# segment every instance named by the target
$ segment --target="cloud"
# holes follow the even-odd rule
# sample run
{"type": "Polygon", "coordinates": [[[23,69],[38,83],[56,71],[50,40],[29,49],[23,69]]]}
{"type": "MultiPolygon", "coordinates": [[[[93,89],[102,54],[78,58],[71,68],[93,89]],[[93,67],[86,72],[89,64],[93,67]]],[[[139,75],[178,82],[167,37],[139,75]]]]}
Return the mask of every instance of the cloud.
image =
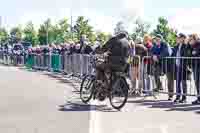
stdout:
{"type": "Polygon", "coordinates": [[[176,14],[170,17],[169,20],[170,25],[174,28],[178,29],[179,32],[182,32],[187,34],[194,33],[200,33],[200,17],[199,19],[200,9],[198,8],[193,8],[191,9],[176,9],[176,14]]]}
{"type": "MultiPolygon", "coordinates": [[[[7,9],[0,9],[1,12],[5,12],[5,16],[7,17],[6,24],[9,27],[20,24],[24,24],[29,21],[31,21],[37,25],[37,26],[42,23],[48,18],[50,18],[55,21],[64,17],[70,17],[70,12],[72,11],[74,18],[74,20],[77,16],[81,15],[85,16],[90,19],[90,23],[94,26],[95,29],[104,31],[109,32],[107,31],[112,32],[113,29],[118,21],[122,20],[127,26],[131,22],[138,16],[142,16],[143,12],[143,0],[108,0],[57,0],[55,3],[55,0],[28,0],[30,1],[22,0],[15,0],[14,2],[16,3],[14,7],[10,9],[10,15],[6,16],[7,9]],[[22,4],[19,3],[24,3],[22,4]]],[[[10,1],[12,0],[7,0],[10,1]]]]}

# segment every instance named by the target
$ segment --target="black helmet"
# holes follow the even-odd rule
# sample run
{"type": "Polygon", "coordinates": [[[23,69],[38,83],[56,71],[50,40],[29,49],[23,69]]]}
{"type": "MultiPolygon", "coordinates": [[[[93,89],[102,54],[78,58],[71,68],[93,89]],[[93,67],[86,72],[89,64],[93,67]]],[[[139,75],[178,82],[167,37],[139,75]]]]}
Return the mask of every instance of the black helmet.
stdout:
{"type": "Polygon", "coordinates": [[[125,38],[129,39],[129,36],[127,31],[123,31],[119,32],[116,36],[118,38],[125,38]]]}

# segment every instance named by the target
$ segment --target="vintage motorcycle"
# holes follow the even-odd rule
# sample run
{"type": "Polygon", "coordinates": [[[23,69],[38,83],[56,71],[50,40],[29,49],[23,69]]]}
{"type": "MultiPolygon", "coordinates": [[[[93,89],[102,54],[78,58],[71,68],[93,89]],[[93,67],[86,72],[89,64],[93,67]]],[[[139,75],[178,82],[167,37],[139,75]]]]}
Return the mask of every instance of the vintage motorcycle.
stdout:
{"type": "Polygon", "coordinates": [[[85,103],[88,103],[92,98],[94,99],[98,99],[99,101],[103,101],[107,98],[109,98],[110,103],[113,108],[119,110],[126,104],[128,97],[128,93],[129,87],[127,83],[126,78],[128,71],[128,65],[126,65],[124,66],[124,70],[119,72],[117,71],[112,70],[110,71],[106,71],[104,74],[104,80],[100,82],[95,79],[97,79],[96,74],[96,64],[99,63],[104,62],[107,60],[103,57],[99,56],[95,55],[96,56],[91,56],[91,65],[93,68],[93,70],[91,74],[85,76],[82,81],[80,91],[80,96],[81,100],[85,103]]]}

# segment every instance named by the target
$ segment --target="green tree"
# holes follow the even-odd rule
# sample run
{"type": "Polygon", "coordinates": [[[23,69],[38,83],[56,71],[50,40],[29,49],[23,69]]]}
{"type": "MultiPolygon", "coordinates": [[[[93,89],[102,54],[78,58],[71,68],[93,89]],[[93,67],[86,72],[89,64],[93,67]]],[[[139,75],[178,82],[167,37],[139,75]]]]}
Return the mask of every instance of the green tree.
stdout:
{"type": "Polygon", "coordinates": [[[167,38],[167,42],[172,46],[174,46],[176,43],[176,39],[177,31],[173,29],[170,29],[170,31],[167,38]]]}
{"type": "Polygon", "coordinates": [[[65,18],[59,21],[59,27],[63,41],[65,41],[69,40],[71,36],[69,35],[71,35],[70,32],[70,23],[69,25],[68,20],[69,19],[65,18]]]}
{"type": "Polygon", "coordinates": [[[7,41],[8,37],[8,33],[5,28],[0,28],[0,43],[5,43],[7,41]]]}
{"type": "Polygon", "coordinates": [[[83,16],[79,16],[73,29],[74,29],[75,35],[75,39],[79,39],[78,40],[80,39],[82,35],[86,35],[89,39],[90,41],[94,41],[95,36],[94,35],[93,31],[93,27],[89,25],[89,20],[85,19],[83,16]]]}
{"type": "Polygon", "coordinates": [[[96,40],[97,38],[94,32],[91,32],[88,36],[89,41],[93,44],[96,40]]]}
{"type": "Polygon", "coordinates": [[[40,25],[40,27],[38,31],[38,40],[41,46],[42,45],[47,44],[47,31],[45,26],[44,25],[40,25]]]}
{"type": "Polygon", "coordinates": [[[15,27],[11,29],[10,34],[11,38],[13,43],[15,43],[22,40],[22,30],[20,26],[16,27],[15,27]]]}
{"type": "Polygon", "coordinates": [[[31,43],[34,47],[38,42],[37,34],[34,28],[34,26],[32,22],[28,22],[26,26],[23,31],[24,35],[24,36],[23,40],[28,42],[32,42],[31,43]]]}
{"type": "Polygon", "coordinates": [[[55,40],[55,30],[52,24],[51,25],[51,21],[52,20],[48,19],[43,23],[45,24],[41,24],[39,29],[38,32],[38,38],[40,45],[49,44],[54,42],[55,40]]]}
{"type": "Polygon", "coordinates": [[[106,32],[100,32],[99,30],[96,34],[97,38],[102,41],[100,42],[102,43],[106,43],[104,42],[108,41],[109,37],[109,34],[104,33],[106,32]]]}
{"type": "Polygon", "coordinates": [[[135,26],[133,34],[131,36],[134,41],[137,37],[143,38],[145,34],[147,34],[150,28],[150,24],[147,24],[149,23],[142,21],[144,20],[138,19],[135,21],[135,26]]]}
{"type": "Polygon", "coordinates": [[[164,40],[171,45],[174,45],[176,42],[176,37],[177,31],[176,31],[172,29],[168,26],[168,20],[162,17],[159,17],[158,22],[158,24],[156,28],[153,32],[153,35],[159,34],[162,35],[164,40]]]}
{"type": "Polygon", "coordinates": [[[52,27],[52,31],[54,39],[56,43],[62,43],[70,39],[71,36],[69,35],[71,35],[69,31],[70,25],[68,23],[68,19],[63,19],[59,21],[56,25],[52,27]]]}

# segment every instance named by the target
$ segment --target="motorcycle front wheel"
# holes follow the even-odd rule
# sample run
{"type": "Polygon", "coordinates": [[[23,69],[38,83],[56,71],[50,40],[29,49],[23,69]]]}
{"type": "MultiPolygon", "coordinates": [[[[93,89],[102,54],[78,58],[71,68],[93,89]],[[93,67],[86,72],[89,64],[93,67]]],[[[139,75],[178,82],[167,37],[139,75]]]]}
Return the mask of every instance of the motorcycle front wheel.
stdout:
{"type": "Polygon", "coordinates": [[[94,91],[95,78],[93,76],[87,75],[83,78],[81,85],[80,92],[80,99],[81,99],[83,103],[88,103],[91,99],[93,95],[94,91]]]}
{"type": "Polygon", "coordinates": [[[112,88],[110,92],[109,99],[111,106],[115,109],[119,110],[124,107],[127,101],[128,97],[128,93],[129,87],[127,83],[125,78],[121,77],[122,78],[118,78],[116,82],[115,80],[115,84],[116,85],[112,86],[112,88]]]}

